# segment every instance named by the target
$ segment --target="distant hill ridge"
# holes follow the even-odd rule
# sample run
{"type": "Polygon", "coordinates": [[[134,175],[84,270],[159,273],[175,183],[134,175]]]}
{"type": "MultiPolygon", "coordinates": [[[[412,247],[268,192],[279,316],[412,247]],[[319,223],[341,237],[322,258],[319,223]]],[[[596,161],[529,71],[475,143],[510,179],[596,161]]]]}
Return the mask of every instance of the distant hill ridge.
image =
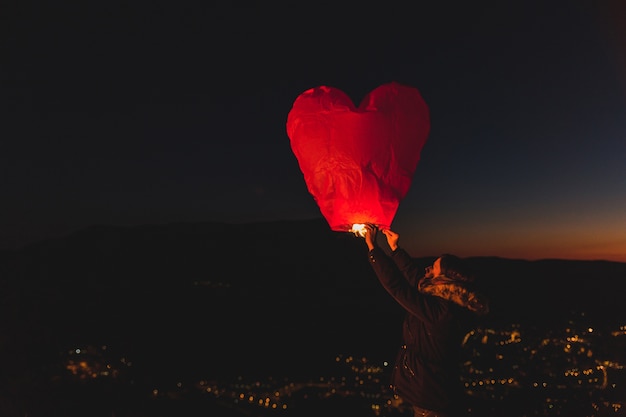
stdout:
{"type": "MultiPolygon", "coordinates": [[[[298,364],[304,369],[322,367],[331,353],[342,352],[390,357],[395,353],[403,312],[382,288],[369,265],[363,240],[351,234],[331,232],[323,219],[245,224],[187,223],[130,227],[94,226],[59,239],[43,241],[15,251],[0,252],[0,314],[4,317],[2,335],[7,344],[0,344],[0,355],[12,364],[13,352],[31,352],[28,357],[45,358],[76,344],[112,344],[140,359],[146,368],[165,373],[163,357],[177,358],[166,367],[174,374],[182,367],[220,369],[227,373],[235,366],[248,371],[264,363],[280,363],[293,355],[294,345],[308,360],[298,364]],[[256,356],[250,355],[252,345],[256,356]]],[[[622,288],[626,280],[626,264],[613,262],[544,260],[539,262],[491,257],[467,258],[491,302],[491,314],[485,318],[485,325],[559,326],[573,314],[585,313],[590,321],[607,326],[626,322],[622,288]]],[[[434,258],[415,258],[426,267],[434,258]]],[[[298,371],[289,362],[289,372],[298,371]]],[[[29,366],[38,366],[29,359],[29,366]]]]}
{"type": "MultiPolygon", "coordinates": [[[[22,289],[25,281],[40,291],[62,292],[59,288],[78,284],[93,291],[118,287],[127,288],[186,286],[201,282],[221,282],[235,287],[271,290],[345,294],[381,290],[366,260],[366,249],[362,239],[351,234],[332,232],[322,218],[313,220],[264,222],[244,224],[214,223],[178,223],[129,227],[97,225],[58,239],[52,239],[29,245],[19,250],[0,252],[0,280],[10,287],[11,282],[22,289]]],[[[605,311],[612,309],[623,310],[619,289],[626,285],[626,263],[602,261],[543,260],[531,261],[493,257],[471,257],[468,261],[477,274],[496,311],[523,316],[531,310],[561,311],[572,308],[605,311]]],[[[415,258],[427,266],[433,258],[415,258]]]]}

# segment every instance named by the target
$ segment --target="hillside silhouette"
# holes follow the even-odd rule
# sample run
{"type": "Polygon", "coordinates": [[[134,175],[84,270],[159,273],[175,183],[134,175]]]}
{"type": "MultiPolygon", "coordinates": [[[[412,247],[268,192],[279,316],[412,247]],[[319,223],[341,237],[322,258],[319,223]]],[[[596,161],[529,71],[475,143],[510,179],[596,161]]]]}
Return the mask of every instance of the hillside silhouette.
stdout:
{"type": "MultiPolygon", "coordinates": [[[[383,357],[395,351],[402,312],[380,286],[367,261],[366,248],[362,239],[352,234],[331,231],[323,219],[242,224],[210,223],[184,223],[130,227],[94,226],[58,239],[51,239],[0,254],[2,317],[9,317],[2,330],[5,337],[4,355],[20,349],[44,360],[45,352],[83,343],[113,343],[144,357],[146,370],[158,364],[161,372],[206,365],[225,373],[237,368],[265,372],[269,362],[277,372],[283,366],[293,372],[305,372],[336,350],[383,357]],[[167,364],[161,360],[166,353],[183,352],[186,363],[167,364]],[[285,357],[292,356],[294,347],[309,359],[300,363],[283,364],[285,357]],[[258,364],[258,356],[266,360],[264,365],[258,364]],[[236,362],[219,359],[238,357],[236,362]]],[[[544,327],[580,312],[600,321],[623,320],[625,311],[619,298],[626,279],[625,262],[550,260],[531,261],[490,257],[467,258],[493,308],[487,320],[490,324],[517,322],[544,327]]],[[[433,262],[433,257],[415,258],[425,266],[433,262]]]]}

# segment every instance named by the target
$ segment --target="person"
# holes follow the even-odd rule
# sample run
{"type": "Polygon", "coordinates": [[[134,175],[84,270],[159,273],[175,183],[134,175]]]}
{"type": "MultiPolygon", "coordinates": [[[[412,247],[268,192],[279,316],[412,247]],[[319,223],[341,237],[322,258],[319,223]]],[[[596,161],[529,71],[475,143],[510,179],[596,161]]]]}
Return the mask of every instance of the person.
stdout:
{"type": "Polygon", "coordinates": [[[474,286],[474,275],[469,271],[461,258],[450,254],[441,255],[423,273],[417,262],[399,245],[399,234],[389,229],[381,229],[390,250],[384,250],[377,244],[378,228],[373,225],[367,225],[363,236],[367,245],[369,262],[383,287],[405,311],[402,327],[401,341],[390,380],[395,398],[407,403],[413,408],[414,417],[455,417],[464,415],[464,396],[460,373],[462,341],[474,318],[487,314],[489,310],[488,301],[474,286]]]}

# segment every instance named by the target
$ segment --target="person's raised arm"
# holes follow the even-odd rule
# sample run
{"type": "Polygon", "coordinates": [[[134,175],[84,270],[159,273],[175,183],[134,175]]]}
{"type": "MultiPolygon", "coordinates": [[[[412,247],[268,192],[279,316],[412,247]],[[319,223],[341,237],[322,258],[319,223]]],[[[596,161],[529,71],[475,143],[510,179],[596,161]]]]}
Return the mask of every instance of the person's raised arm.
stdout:
{"type": "Polygon", "coordinates": [[[411,256],[403,250],[398,251],[399,245],[399,234],[389,229],[385,229],[381,232],[386,236],[388,245],[392,252],[392,257],[396,265],[402,273],[405,279],[413,285],[416,285],[418,280],[422,277],[421,270],[411,256]]]}
{"type": "Polygon", "coordinates": [[[373,250],[377,245],[376,241],[377,235],[377,230],[376,226],[368,224],[365,225],[366,231],[366,232],[364,236],[365,241],[369,251],[373,250]]]}
{"type": "Polygon", "coordinates": [[[386,236],[388,245],[391,250],[391,251],[395,251],[398,248],[399,234],[389,229],[384,229],[383,228],[382,233],[386,236]]]}

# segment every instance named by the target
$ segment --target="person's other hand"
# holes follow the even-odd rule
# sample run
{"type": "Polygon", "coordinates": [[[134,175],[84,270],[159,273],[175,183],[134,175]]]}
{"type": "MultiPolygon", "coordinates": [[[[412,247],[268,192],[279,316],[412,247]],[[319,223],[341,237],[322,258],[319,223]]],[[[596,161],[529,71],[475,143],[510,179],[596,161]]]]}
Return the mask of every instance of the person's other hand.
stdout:
{"type": "Polygon", "coordinates": [[[385,229],[381,231],[386,237],[387,238],[387,242],[391,250],[394,251],[398,248],[399,234],[389,229],[385,229]]]}

